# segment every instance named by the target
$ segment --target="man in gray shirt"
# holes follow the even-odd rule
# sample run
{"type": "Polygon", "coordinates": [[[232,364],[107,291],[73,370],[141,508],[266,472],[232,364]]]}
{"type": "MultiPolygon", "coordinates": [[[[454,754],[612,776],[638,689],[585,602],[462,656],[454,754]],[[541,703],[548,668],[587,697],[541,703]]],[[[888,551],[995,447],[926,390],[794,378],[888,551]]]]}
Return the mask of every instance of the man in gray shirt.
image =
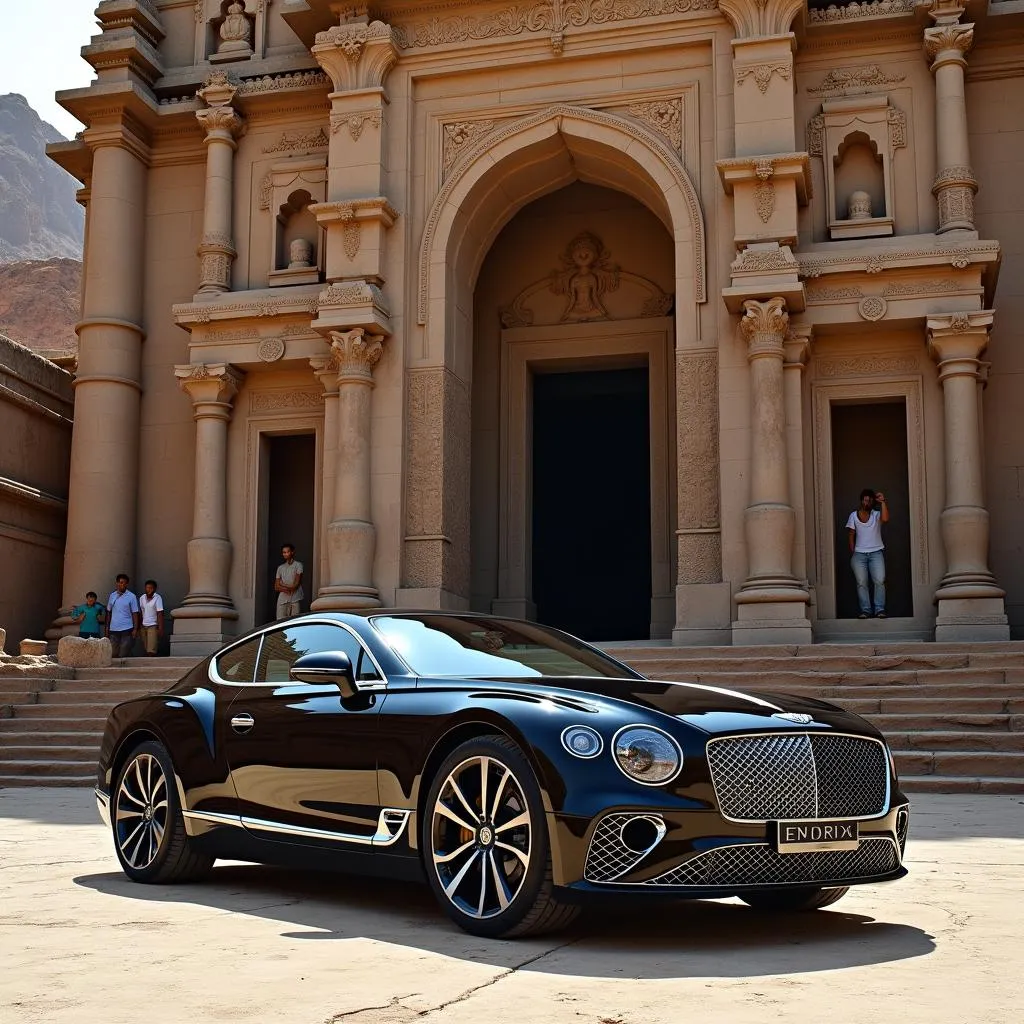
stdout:
{"type": "Polygon", "coordinates": [[[297,616],[301,613],[300,605],[305,595],[302,588],[303,564],[295,559],[295,550],[293,545],[289,543],[282,546],[282,557],[284,561],[277,569],[274,586],[278,596],[277,600],[276,617],[279,621],[297,616]]]}

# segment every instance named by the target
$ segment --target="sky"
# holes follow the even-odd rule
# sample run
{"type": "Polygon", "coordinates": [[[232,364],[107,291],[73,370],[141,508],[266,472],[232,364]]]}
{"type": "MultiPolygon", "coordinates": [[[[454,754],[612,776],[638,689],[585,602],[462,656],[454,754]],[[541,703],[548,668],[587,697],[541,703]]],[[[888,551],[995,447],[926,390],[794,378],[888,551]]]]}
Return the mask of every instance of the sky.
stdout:
{"type": "Polygon", "coordinates": [[[94,13],[96,0],[0,0],[0,94],[21,93],[42,118],[69,139],[84,126],[59,106],[53,98],[55,91],[86,86],[95,76],[93,69],[80,58],[80,50],[98,30],[94,13]]]}

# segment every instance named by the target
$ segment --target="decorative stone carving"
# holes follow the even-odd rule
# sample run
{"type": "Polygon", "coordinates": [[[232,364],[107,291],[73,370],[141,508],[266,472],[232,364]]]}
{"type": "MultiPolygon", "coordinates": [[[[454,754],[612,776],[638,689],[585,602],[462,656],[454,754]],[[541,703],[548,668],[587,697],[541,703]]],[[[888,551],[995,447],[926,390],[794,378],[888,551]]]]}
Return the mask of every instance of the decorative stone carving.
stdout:
{"type": "Polygon", "coordinates": [[[272,363],[278,361],[283,358],[286,350],[285,342],[279,338],[266,338],[261,341],[257,348],[257,355],[260,360],[266,363],[272,363]]]}
{"type": "Polygon", "coordinates": [[[845,5],[829,5],[826,9],[809,8],[809,20],[812,24],[873,18],[881,16],[907,14],[912,12],[917,0],[873,0],[864,3],[853,0],[845,5]]]}
{"type": "Polygon", "coordinates": [[[628,109],[629,113],[666,138],[677,152],[682,150],[682,120],[683,112],[681,99],[669,99],[630,104],[628,109]]]}
{"type": "Polygon", "coordinates": [[[812,118],[807,125],[806,134],[806,142],[808,153],[813,156],[817,156],[821,157],[823,153],[825,120],[823,113],[819,113],[812,118]]]}
{"type": "Polygon", "coordinates": [[[330,124],[331,134],[335,134],[346,126],[353,143],[360,139],[367,124],[377,129],[381,128],[383,121],[381,110],[370,110],[344,115],[332,114],[330,124]]]}
{"type": "Polygon", "coordinates": [[[379,362],[383,354],[384,335],[370,335],[361,327],[346,332],[330,331],[332,351],[339,364],[339,381],[346,378],[367,379],[372,380],[373,370],[379,362]]]}
{"type": "Polygon", "coordinates": [[[774,62],[770,63],[764,63],[740,65],[735,66],[736,85],[742,85],[748,78],[752,77],[762,94],[766,93],[773,76],[777,75],[782,79],[789,81],[792,73],[792,65],[788,62],[774,62]]]}
{"type": "Polygon", "coordinates": [[[890,145],[893,150],[905,147],[907,143],[907,117],[904,111],[890,104],[888,111],[888,117],[890,145]]]}
{"type": "Polygon", "coordinates": [[[997,244],[980,242],[955,245],[937,245],[932,247],[883,249],[869,257],[859,253],[853,253],[829,256],[801,255],[799,259],[800,275],[805,278],[816,278],[830,268],[852,271],[878,272],[867,268],[875,268],[879,271],[885,267],[912,266],[915,260],[923,258],[932,260],[947,259],[953,267],[959,270],[965,269],[974,262],[990,262],[998,258],[999,249],[997,244]]]}
{"type": "Polygon", "coordinates": [[[856,191],[851,194],[849,201],[848,220],[861,220],[870,219],[872,215],[872,203],[870,195],[863,191],[856,191]]]}
{"type": "Polygon", "coordinates": [[[730,269],[733,277],[743,273],[760,273],[772,271],[797,271],[797,261],[788,247],[776,247],[767,250],[748,248],[742,251],[732,263],[730,269]]]}
{"type": "Polygon", "coordinates": [[[757,159],[754,168],[758,182],[754,189],[756,211],[762,222],[766,224],[770,221],[775,209],[776,197],[775,185],[772,179],[774,174],[774,165],[771,159],[757,159]]]}
{"type": "Polygon", "coordinates": [[[962,25],[954,23],[934,26],[925,30],[924,36],[925,40],[924,44],[925,54],[929,61],[936,62],[941,56],[942,62],[955,61],[966,65],[966,54],[974,44],[973,24],[962,25]]]}
{"type": "Polygon", "coordinates": [[[858,310],[859,314],[863,319],[871,322],[878,321],[884,318],[887,312],[888,306],[886,299],[880,296],[870,296],[861,300],[858,306],[858,310]]]}
{"type": "Polygon", "coordinates": [[[863,291],[859,286],[851,285],[850,286],[822,287],[807,288],[806,297],[808,302],[829,302],[863,298],[863,291]]]}
{"type": "Polygon", "coordinates": [[[748,358],[752,359],[762,355],[775,355],[781,360],[784,354],[784,341],[789,323],[789,317],[784,299],[776,297],[764,302],[748,300],[743,303],[744,314],[740,322],[740,327],[748,346],[748,358]]]}
{"type": "Polygon", "coordinates": [[[318,69],[273,75],[265,75],[259,78],[247,79],[238,84],[238,93],[243,95],[256,94],[294,89],[326,88],[331,85],[330,77],[318,69]]]}
{"type": "Polygon", "coordinates": [[[305,131],[287,131],[282,134],[277,142],[262,149],[265,154],[284,152],[305,151],[327,148],[330,142],[328,132],[321,127],[316,129],[305,131]]]}
{"type": "Polygon", "coordinates": [[[442,175],[446,177],[465,149],[472,146],[476,141],[487,135],[493,130],[495,122],[489,119],[478,121],[462,121],[443,124],[443,166],[442,175]]]}
{"type": "Polygon", "coordinates": [[[269,210],[273,191],[273,181],[271,175],[267,173],[260,183],[258,194],[258,207],[262,210],[269,210]]]}
{"type": "Polygon", "coordinates": [[[536,310],[539,301],[545,296],[566,297],[561,310],[550,313],[551,301],[546,304],[549,308],[542,311],[542,322],[582,322],[621,318],[666,316],[672,308],[673,297],[647,278],[623,270],[611,261],[610,254],[599,237],[590,232],[583,232],[571,241],[560,258],[562,266],[523,290],[512,303],[501,311],[502,326],[506,328],[529,326],[537,322],[536,310]],[[606,300],[612,295],[621,296],[618,314],[609,313],[606,300]]]}
{"type": "Polygon", "coordinates": [[[783,35],[790,32],[793,20],[804,6],[803,0],[720,0],[719,5],[722,12],[735,28],[735,38],[743,40],[783,35]]]}
{"type": "Polygon", "coordinates": [[[285,390],[251,391],[249,405],[250,413],[260,413],[317,409],[321,408],[324,402],[322,389],[291,389],[285,390]]]}
{"type": "Polygon", "coordinates": [[[237,393],[244,376],[228,363],[201,364],[177,365],[174,370],[179,387],[191,397],[194,403],[230,403],[237,393]]]}
{"type": "Polygon", "coordinates": [[[978,182],[971,168],[965,166],[944,168],[937,176],[932,187],[932,192],[937,198],[940,230],[949,230],[957,228],[969,230],[973,229],[974,207],[974,198],[978,188],[978,182]]]}
{"type": "MultiPolygon", "coordinates": [[[[720,521],[718,430],[718,352],[678,353],[676,379],[678,494],[678,522],[680,530],[698,530],[717,529],[720,521]]],[[[679,583],[719,581],[715,579],[688,579],[689,569],[679,564],[679,583]]]]}
{"type": "Polygon", "coordinates": [[[850,378],[869,376],[878,376],[903,375],[919,372],[917,360],[909,356],[858,355],[851,357],[841,357],[816,360],[814,368],[817,377],[827,379],[850,378]]]}
{"type": "Polygon", "coordinates": [[[230,55],[235,58],[250,57],[253,51],[251,43],[252,35],[252,26],[244,11],[244,6],[236,1],[229,5],[226,15],[220,26],[218,33],[221,41],[217,50],[217,55],[230,55]]]}
{"type": "Polygon", "coordinates": [[[303,238],[296,238],[290,243],[289,250],[289,260],[288,269],[300,269],[310,267],[312,263],[313,251],[313,245],[307,240],[303,238]]]}
{"type": "Polygon", "coordinates": [[[369,20],[365,6],[345,13],[342,23],[316,35],[312,53],[331,78],[336,93],[381,88],[387,75],[396,62],[398,55],[391,26],[379,20],[369,20]]]}
{"type": "Polygon", "coordinates": [[[668,15],[704,12],[718,8],[718,0],[591,0],[537,0],[537,2],[518,4],[481,15],[437,16],[394,26],[395,41],[403,49],[428,47],[514,36],[536,32],[548,32],[553,53],[563,53],[567,29],[668,15]]]}
{"type": "Polygon", "coordinates": [[[807,90],[810,94],[823,95],[834,93],[850,95],[859,92],[879,90],[906,80],[906,74],[888,74],[877,64],[854,67],[835,68],[831,70],[819,85],[807,90]]]}

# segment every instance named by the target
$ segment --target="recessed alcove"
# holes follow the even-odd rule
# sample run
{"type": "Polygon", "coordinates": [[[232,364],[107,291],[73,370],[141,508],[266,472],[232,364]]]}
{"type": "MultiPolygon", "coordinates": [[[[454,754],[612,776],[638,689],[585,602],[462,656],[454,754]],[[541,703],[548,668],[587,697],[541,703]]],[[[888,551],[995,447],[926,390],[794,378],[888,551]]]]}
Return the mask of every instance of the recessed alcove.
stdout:
{"type": "Polygon", "coordinates": [[[886,209],[885,178],[882,158],[878,151],[877,144],[862,131],[856,131],[849,134],[840,145],[833,162],[836,207],[832,214],[835,221],[850,220],[859,221],[886,218],[890,212],[886,209]],[[851,199],[860,198],[857,193],[866,194],[870,201],[865,218],[863,206],[855,202],[851,205],[851,199]]]}
{"type": "Polygon", "coordinates": [[[326,169],[322,158],[288,161],[273,167],[265,180],[266,207],[273,215],[270,267],[268,274],[268,285],[275,286],[317,283],[321,278],[323,255],[323,231],[311,209],[313,205],[324,201],[326,182],[326,169]]]}

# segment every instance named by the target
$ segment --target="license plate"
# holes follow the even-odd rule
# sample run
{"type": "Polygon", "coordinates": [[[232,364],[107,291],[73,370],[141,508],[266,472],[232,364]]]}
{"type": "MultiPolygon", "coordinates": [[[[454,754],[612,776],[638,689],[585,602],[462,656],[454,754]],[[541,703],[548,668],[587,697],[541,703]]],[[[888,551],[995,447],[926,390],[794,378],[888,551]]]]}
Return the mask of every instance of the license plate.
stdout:
{"type": "Polygon", "coordinates": [[[776,851],[781,854],[828,851],[857,850],[859,843],[859,826],[857,821],[838,821],[817,820],[813,821],[781,821],[777,823],[776,838],[776,851]]]}

